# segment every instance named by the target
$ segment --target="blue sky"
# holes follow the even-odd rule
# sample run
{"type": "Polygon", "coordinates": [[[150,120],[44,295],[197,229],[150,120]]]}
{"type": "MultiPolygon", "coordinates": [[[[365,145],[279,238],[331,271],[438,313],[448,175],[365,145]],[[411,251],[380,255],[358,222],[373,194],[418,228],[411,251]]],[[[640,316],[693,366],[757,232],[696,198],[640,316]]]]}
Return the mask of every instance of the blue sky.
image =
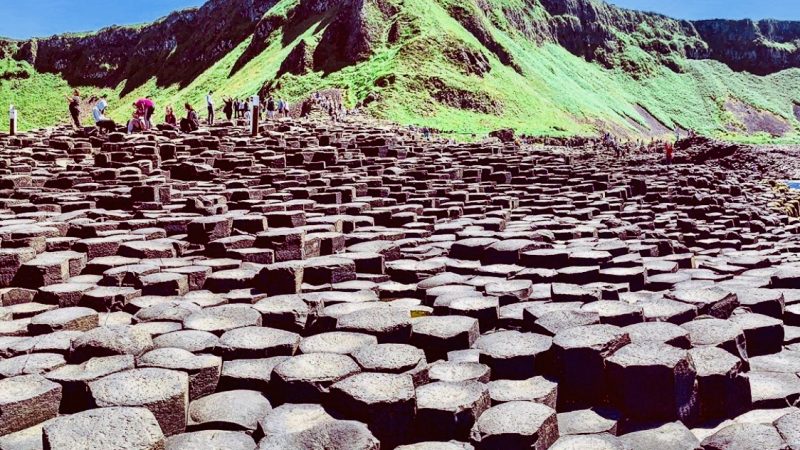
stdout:
{"type": "Polygon", "coordinates": [[[40,37],[69,32],[93,31],[114,24],[134,24],[148,22],[164,16],[175,10],[201,5],[205,0],[0,0],[0,36],[21,39],[36,36],[40,37]]]}
{"type": "Polygon", "coordinates": [[[786,20],[800,20],[800,1],[796,0],[610,0],[611,3],[628,8],[655,12],[682,19],[699,19],[726,18],[730,19],[753,18],[757,19],[770,18],[786,20]]]}
{"type": "MultiPolygon", "coordinates": [[[[152,21],[174,10],[202,4],[204,0],[0,0],[0,36],[22,39],[34,36],[45,36],[67,32],[91,31],[114,24],[133,24],[152,21]]],[[[800,1],[794,0],[610,0],[615,4],[630,8],[659,12],[674,17],[690,19],[713,18],[775,18],[789,20],[800,20],[800,1]]]]}

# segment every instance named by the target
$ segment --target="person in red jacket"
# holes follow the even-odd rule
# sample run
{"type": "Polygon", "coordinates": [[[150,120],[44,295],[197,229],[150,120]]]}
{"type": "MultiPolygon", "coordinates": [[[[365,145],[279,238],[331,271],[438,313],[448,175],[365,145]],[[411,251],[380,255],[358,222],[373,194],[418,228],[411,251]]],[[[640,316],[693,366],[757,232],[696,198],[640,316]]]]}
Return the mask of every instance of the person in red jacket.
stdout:
{"type": "Polygon", "coordinates": [[[665,144],[666,164],[668,165],[672,165],[674,150],[674,145],[670,142],[666,142],[665,144]]]}

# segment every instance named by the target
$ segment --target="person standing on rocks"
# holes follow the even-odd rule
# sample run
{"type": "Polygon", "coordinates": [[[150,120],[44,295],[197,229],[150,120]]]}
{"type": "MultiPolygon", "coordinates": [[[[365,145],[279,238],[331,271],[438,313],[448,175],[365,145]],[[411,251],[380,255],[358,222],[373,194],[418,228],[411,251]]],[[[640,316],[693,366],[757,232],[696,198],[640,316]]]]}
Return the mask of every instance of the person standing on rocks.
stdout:
{"type": "Polygon", "coordinates": [[[148,129],[152,127],[152,122],[151,122],[155,109],[155,103],[148,97],[144,98],[140,98],[133,104],[134,108],[140,112],[140,117],[144,120],[145,125],[148,129]]]}
{"type": "Polygon", "coordinates": [[[289,116],[289,110],[290,106],[288,101],[284,100],[282,100],[283,102],[283,116],[288,118],[289,116]]]}
{"type": "Polygon", "coordinates": [[[665,149],[666,165],[671,166],[673,161],[674,145],[670,142],[666,142],[665,145],[665,149]]]}
{"type": "Polygon", "coordinates": [[[93,116],[95,123],[95,125],[99,128],[101,132],[112,132],[116,130],[116,125],[114,121],[109,119],[105,116],[105,111],[107,107],[107,102],[104,95],[101,98],[94,107],[92,111],[93,116]]]}
{"type": "Polygon", "coordinates": [[[284,102],[282,99],[278,99],[277,104],[277,113],[278,117],[282,117],[284,112],[284,106],[285,108],[284,102]]]}
{"type": "Polygon", "coordinates": [[[79,91],[76,88],[73,92],[72,97],[66,96],[69,107],[69,111],[74,124],[75,128],[81,128],[80,117],[80,105],[81,99],[79,91]]]}
{"type": "Polygon", "coordinates": [[[214,105],[213,96],[212,98],[213,92],[209,91],[206,97],[206,100],[208,112],[208,123],[209,125],[213,125],[214,121],[214,105]]]}
{"type": "Polygon", "coordinates": [[[224,113],[229,122],[232,118],[233,113],[234,109],[234,100],[229,97],[227,98],[223,98],[224,105],[223,109],[223,113],[224,113]]]}
{"type": "Polygon", "coordinates": [[[274,98],[270,96],[267,101],[267,114],[269,119],[273,119],[275,115],[276,104],[275,103],[274,98]]]}

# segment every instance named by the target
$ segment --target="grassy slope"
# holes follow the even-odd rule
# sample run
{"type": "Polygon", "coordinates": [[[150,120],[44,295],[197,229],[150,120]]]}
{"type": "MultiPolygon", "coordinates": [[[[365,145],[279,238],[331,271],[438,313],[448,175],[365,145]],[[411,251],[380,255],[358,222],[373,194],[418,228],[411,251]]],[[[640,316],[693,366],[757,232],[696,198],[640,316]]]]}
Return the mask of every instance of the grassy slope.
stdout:
{"type": "MultiPolygon", "coordinates": [[[[766,136],[741,136],[726,131],[726,125],[737,126],[734,118],[721,107],[727,98],[735,98],[786,118],[797,130],[800,126],[793,116],[793,103],[800,103],[800,70],[792,69],[765,78],[733,72],[723,64],[711,61],[683,61],[684,73],[678,74],[650,60],[650,56],[631,46],[625,49],[623,57],[640,61],[649,68],[647,76],[634,78],[620,70],[608,70],[577,57],[553,44],[535,45],[508,26],[503,26],[503,18],[496,14],[491,29],[494,38],[508,49],[522,69],[524,76],[501,63],[447,13],[444,7],[449,0],[405,0],[402,5],[403,36],[399,44],[379,46],[370,60],[328,75],[313,73],[301,76],[285,75],[279,85],[277,94],[295,101],[318,89],[329,87],[345,88],[351,105],[375,90],[381,94],[382,100],[370,106],[370,111],[379,117],[405,124],[427,125],[446,130],[470,133],[481,133],[503,127],[513,127],[524,133],[556,135],[591,134],[604,127],[633,131],[628,118],[644,123],[633,107],[638,103],[668,127],[678,122],[682,127],[731,139],[766,140],[766,136]],[[438,77],[459,90],[487,94],[503,105],[500,115],[489,115],[447,107],[433,101],[427,89],[430,77],[438,77]],[[440,50],[454,44],[480,51],[490,59],[491,71],[483,77],[468,75],[446,58],[440,50]],[[396,81],[383,89],[375,87],[375,81],[393,74],[396,81]]],[[[224,96],[246,96],[257,92],[264,82],[274,77],[283,59],[302,38],[313,45],[325,29],[318,27],[323,17],[310,17],[303,26],[305,31],[286,47],[282,45],[279,34],[275,34],[268,49],[231,77],[231,68],[250,41],[245,41],[184,89],[176,87],[158,90],[154,79],[119,100],[119,88],[111,92],[113,118],[124,121],[131,112],[129,105],[137,96],[152,95],[159,105],[172,104],[178,108],[185,100],[202,107],[204,93],[212,89],[219,100],[224,96]]],[[[0,79],[6,70],[22,68],[30,73],[26,80],[0,80],[0,106],[14,102],[21,111],[22,129],[67,120],[64,97],[70,90],[58,76],[37,73],[24,63],[2,62],[0,66],[0,79]],[[12,69],[2,65],[15,64],[12,69]]],[[[297,0],[284,0],[266,14],[284,14],[297,0]]],[[[521,7],[520,0],[491,0],[497,4],[521,7]]],[[[783,141],[800,141],[795,132],[783,141]]],[[[8,126],[3,119],[0,129],[8,126]]]]}

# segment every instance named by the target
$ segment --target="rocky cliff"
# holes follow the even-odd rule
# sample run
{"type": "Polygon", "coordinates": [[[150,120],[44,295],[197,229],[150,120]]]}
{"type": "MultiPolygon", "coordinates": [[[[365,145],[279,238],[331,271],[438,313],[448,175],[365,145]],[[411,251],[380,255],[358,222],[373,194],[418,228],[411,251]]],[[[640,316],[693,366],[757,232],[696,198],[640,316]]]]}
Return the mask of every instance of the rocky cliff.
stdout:
{"type": "Polygon", "coordinates": [[[59,74],[71,84],[105,87],[113,87],[124,81],[126,90],[132,89],[152,77],[156,77],[160,85],[165,86],[175,83],[186,84],[253,33],[263,14],[275,4],[277,0],[211,0],[200,8],[176,12],[156,22],[140,28],[110,27],[86,36],[56,36],[19,43],[13,58],[29,62],[37,71],[59,74]]]}
{"type": "MultiPolygon", "coordinates": [[[[767,113],[789,131],[795,127],[794,104],[800,104],[800,98],[788,98],[760,77],[800,66],[800,23],[772,21],[682,21],[656,14],[623,9],[597,0],[210,0],[201,7],[177,12],[143,27],[110,27],[91,34],[55,36],[21,42],[0,40],[0,61],[23,61],[26,67],[8,65],[0,79],[21,78],[35,73],[54,74],[71,86],[108,89],[124,98],[147,84],[147,95],[158,89],[179,93],[166,99],[170,104],[209,88],[234,96],[278,91],[290,97],[302,97],[310,89],[345,88],[350,104],[362,103],[379,116],[417,123],[439,120],[435,110],[443,108],[459,123],[482,122],[475,114],[511,118],[510,126],[529,123],[521,118],[532,112],[542,115],[540,126],[558,133],[573,129],[663,129],[696,127],[707,119],[714,129],[729,132],[752,129],[736,120],[736,112],[727,111],[727,99],[734,98],[747,114],[767,113]],[[739,79],[741,86],[766,86],[750,99],[715,66],[695,63],[716,60],[746,77],[739,79]]],[[[25,85],[9,86],[8,92],[24,91],[25,85]]]]}
{"type": "Polygon", "coordinates": [[[738,21],[716,20],[694,22],[693,25],[708,46],[707,57],[723,62],[735,70],[749,72],[760,75],[766,75],[790,68],[800,67],[800,22],[795,22],[768,20],[761,21],[743,20],[738,21]]]}
{"type": "MultiPolygon", "coordinates": [[[[187,83],[248,37],[253,36],[252,42],[240,65],[263,50],[268,37],[285,25],[284,31],[296,30],[307,18],[322,14],[328,15],[327,29],[315,50],[313,69],[333,71],[369,57],[373,43],[384,34],[379,21],[368,23],[367,16],[371,10],[387,18],[397,13],[397,3],[389,0],[305,0],[294,2],[285,17],[266,14],[279,0],[212,0],[199,8],[176,12],[152,24],[139,28],[111,27],[87,36],[56,36],[22,42],[0,41],[0,57],[10,56],[31,63],[38,71],[61,74],[70,84],[112,87],[124,81],[128,90],[155,76],[162,87],[175,83],[187,83]]],[[[468,0],[463,2],[445,2],[451,15],[506,64],[514,65],[512,58],[502,44],[496,42],[486,26],[498,11],[519,33],[536,42],[554,42],[586,60],[599,62],[606,67],[623,67],[634,72],[640,69],[639,62],[630,58],[628,47],[635,47],[678,72],[680,59],[716,59],[735,70],[764,75],[800,65],[800,22],[711,20],[694,22],[674,20],[661,15],[622,9],[597,0],[523,0],[518,6],[496,5],[490,0],[468,0]]]]}

